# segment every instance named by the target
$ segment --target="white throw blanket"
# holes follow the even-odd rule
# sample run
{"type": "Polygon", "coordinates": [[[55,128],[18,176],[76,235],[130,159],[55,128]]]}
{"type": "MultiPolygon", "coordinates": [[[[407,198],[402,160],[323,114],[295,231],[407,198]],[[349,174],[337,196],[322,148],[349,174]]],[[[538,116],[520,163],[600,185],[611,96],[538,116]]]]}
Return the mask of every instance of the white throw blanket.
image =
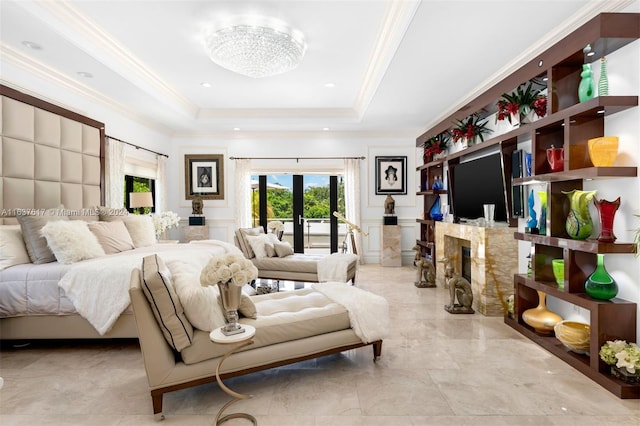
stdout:
{"type": "Polygon", "coordinates": [[[359,338],[365,343],[368,343],[385,338],[389,331],[389,311],[388,302],[382,297],[358,288],[340,283],[333,282],[331,283],[316,283],[312,285],[314,289],[322,293],[331,300],[344,306],[348,311],[351,327],[359,338]]]}
{"type": "Polygon", "coordinates": [[[130,279],[133,270],[141,267],[143,257],[157,252],[167,263],[171,261],[180,260],[188,264],[198,264],[202,268],[213,255],[221,255],[231,252],[236,252],[237,248],[227,243],[211,240],[206,243],[196,245],[186,244],[160,244],[77,263],[64,275],[58,284],[65,292],[66,296],[71,300],[79,314],[88,320],[101,336],[109,331],[118,318],[130,303],[129,293],[130,279]]]}
{"type": "Polygon", "coordinates": [[[318,282],[340,282],[345,283],[347,280],[348,265],[354,261],[357,263],[358,256],[350,253],[333,253],[332,255],[326,256],[319,260],[317,268],[318,272],[318,282]]]}

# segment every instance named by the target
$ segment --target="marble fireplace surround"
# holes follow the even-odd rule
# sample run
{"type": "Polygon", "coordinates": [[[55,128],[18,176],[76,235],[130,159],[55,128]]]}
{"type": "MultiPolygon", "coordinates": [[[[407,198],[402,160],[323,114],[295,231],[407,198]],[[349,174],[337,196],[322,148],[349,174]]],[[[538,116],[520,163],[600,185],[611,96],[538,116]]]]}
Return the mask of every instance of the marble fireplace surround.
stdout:
{"type": "MultiPolygon", "coordinates": [[[[471,284],[474,298],[473,309],[487,316],[501,316],[505,314],[507,305],[506,298],[513,293],[513,275],[517,273],[518,263],[517,255],[518,251],[517,240],[514,239],[514,228],[504,226],[486,227],[469,224],[459,224],[443,222],[436,222],[435,233],[436,261],[448,257],[452,262],[456,273],[461,274],[461,251],[463,246],[471,248],[471,284]]],[[[438,284],[444,286],[444,268],[442,264],[438,264],[436,279],[438,284]]]]}

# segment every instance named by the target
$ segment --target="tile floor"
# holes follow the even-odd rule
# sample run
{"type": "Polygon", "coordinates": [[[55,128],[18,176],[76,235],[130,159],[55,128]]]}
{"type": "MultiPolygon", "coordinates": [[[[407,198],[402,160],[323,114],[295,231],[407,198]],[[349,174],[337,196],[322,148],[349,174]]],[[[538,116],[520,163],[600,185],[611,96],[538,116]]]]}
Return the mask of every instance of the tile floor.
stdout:
{"type": "MultiPolygon", "coordinates": [[[[442,288],[418,289],[413,284],[415,271],[411,267],[384,268],[373,264],[360,267],[357,282],[359,286],[385,297],[390,303],[391,335],[384,341],[381,360],[372,363],[372,349],[368,347],[227,381],[231,389],[256,395],[254,399],[239,402],[230,409],[254,414],[260,426],[492,425],[635,425],[640,425],[640,401],[619,399],[555,357],[504,325],[502,319],[471,315],[450,315],[442,309],[448,301],[448,292],[442,288]]],[[[25,347],[2,346],[0,353],[0,376],[4,378],[4,386],[0,393],[0,422],[1,426],[24,425],[153,425],[152,407],[139,349],[135,341],[77,342],[33,343],[25,347]]],[[[163,425],[209,425],[227,397],[214,383],[165,395],[163,425]]],[[[251,424],[244,419],[228,421],[229,426],[251,424]]]]}

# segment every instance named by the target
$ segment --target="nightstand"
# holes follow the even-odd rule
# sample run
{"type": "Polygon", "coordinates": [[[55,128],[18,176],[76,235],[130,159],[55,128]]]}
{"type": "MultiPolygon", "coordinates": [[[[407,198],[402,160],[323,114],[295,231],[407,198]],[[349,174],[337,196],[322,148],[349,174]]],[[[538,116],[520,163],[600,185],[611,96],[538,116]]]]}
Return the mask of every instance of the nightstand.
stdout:
{"type": "Polygon", "coordinates": [[[189,242],[195,240],[206,240],[210,239],[209,234],[209,225],[195,226],[184,225],[180,227],[183,229],[184,237],[184,241],[188,243],[189,242]]]}

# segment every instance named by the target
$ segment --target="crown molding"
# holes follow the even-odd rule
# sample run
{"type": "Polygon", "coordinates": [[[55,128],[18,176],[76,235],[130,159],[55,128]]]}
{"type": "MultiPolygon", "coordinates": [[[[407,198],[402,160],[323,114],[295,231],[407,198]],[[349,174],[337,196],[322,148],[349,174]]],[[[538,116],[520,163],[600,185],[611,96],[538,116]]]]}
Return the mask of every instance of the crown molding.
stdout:
{"type": "Polygon", "coordinates": [[[198,107],[183,96],[155,73],[151,71],[147,65],[124,46],[106,32],[95,22],[83,14],[75,7],[68,2],[42,0],[35,2],[16,2],[25,10],[45,22],[54,30],[76,45],[88,54],[140,88],[154,98],[178,112],[192,118],[198,114],[198,107]]]}
{"type": "Polygon", "coordinates": [[[371,131],[221,131],[219,132],[189,132],[175,133],[172,139],[217,139],[241,141],[264,140],[270,139],[287,140],[302,140],[306,141],[313,140],[348,140],[361,139],[365,140],[378,139],[406,139],[411,142],[415,141],[415,131],[383,131],[379,132],[371,131]]]}
{"type": "Polygon", "coordinates": [[[353,108],[360,119],[362,119],[387,71],[400,44],[406,33],[420,4],[420,0],[390,0],[383,21],[379,30],[377,39],[368,64],[366,72],[353,108]]]}
{"type": "MultiPolygon", "coordinates": [[[[52,85],[76,94],[92,102],[103,105],[109,109],[116,111],[124,116],[131,118],[147,127],[169,135],[173,134],[174,129],[163,125],[157,121],[140,114],[139,110],[130,108],[99,92],[70,78],[45,64],[27,56],[9,46],[4,43],[0,43],[0,64],[5,63],[10,64],[30,75],[35,76],[52,85]]],[[[31,90],[24,88],[18,84],[7,80],[7,85],[16,89],[78,113],[89,116],[93,114],[78,109],[53,99],[44,97],[41,93],[35,93],[31,90]]]]}

